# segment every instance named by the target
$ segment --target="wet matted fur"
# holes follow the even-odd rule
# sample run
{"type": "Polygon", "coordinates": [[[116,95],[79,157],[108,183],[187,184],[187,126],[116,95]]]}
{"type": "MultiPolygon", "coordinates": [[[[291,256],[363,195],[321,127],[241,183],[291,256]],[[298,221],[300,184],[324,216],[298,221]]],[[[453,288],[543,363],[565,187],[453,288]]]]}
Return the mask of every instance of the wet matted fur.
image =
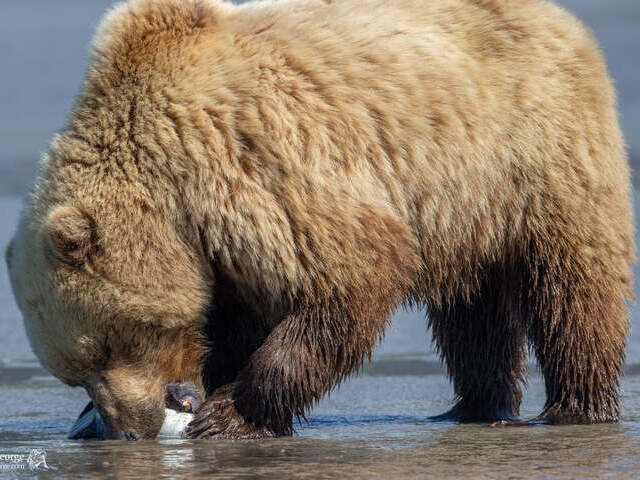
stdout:
{"type": "Polygon", "coordinates": [[[293,416],[303,417],[311,406],[362,363],[382,335],[392,310],[404,302],[427,305],[436,343],[452,379],[458,403],[445,417],[470,422],[518,417],[527,344],[533,347],[546,382],[547,404],[540,418],[551,423],[613,422],[619,418],[618,379],[622,370],[627,323],[625,301],[630,295],[633,236],[629,175],[612,87],[601,54],[590,34],[563,9],[537,0],[268,1],[237,6],[216,1],[140,0],[119,5],[106,17],[96,37],[91,65],[65,130],[54,139],[7,256],[13,286],[34,351],[50,371],[71,385],[84,385],[99,409],[111,437],[153,437],[157,432],[164,384],[190,381],[208,395],[190,428],[191,437],[256,437],[291,434],[293,416]]]}

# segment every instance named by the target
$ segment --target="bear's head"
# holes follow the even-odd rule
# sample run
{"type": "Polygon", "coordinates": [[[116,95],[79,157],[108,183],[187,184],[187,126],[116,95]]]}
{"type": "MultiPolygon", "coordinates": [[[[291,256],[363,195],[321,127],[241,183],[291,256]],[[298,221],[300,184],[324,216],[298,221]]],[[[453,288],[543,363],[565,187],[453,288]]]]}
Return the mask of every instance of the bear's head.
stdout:
{"type": "MultiPolygon", "coordinates": [[[[165,385],[178,382],[191,382],[202,392],[202,371],[207,342],[201,333],[212,295],[213,274],[201,227],[202,221],[193,210],[203,202],[202,196],[188,190],[186,178],[195,174],[180,158],[189,158],[176,128],[184,123],[178,117],[183,94],[190,98],[196,76],[187,76],[181,85],[173,72],[193,63],[194,56],[185,52],[200,32],[217,23],[218,2],[135,0],[118,5],[106,16],[95,38],[92,59],[81,91],[68,118],[67,129],[56,136],[41,165],[36,185],[25,205],[17,231],[6,253],[13,291],[24,318],[25,327],[34,352],[47,370],[69,385],[84,386],[102,417],[109,437],[155,437],[163,422],[165,385]]],[[[191,183],[206,183],[201,177],[191,183]]]]}
{"type": "Polygon", "coordinates": [[[63,133],[55,140],[50,153],[46,158],[35,190],[27,201],[16,233],[7,250],[6,257],[13,291],[23,315],[27,333],[34,352],[47,370],[67,384],[84,387],[103,417],[108,438],[153,438],[163,422],[165,386],[173,382],[192,382],[202,391],[201,364],[206,342],[201,337],[200,328],[205,316],[211,284],[202,251],[196,238],[190,238],[183,218],[170,214],[166,204],[160,204],[148,194],[149,189],[130,178],[128,182],[118,175],[105,171],[111,164],[71,161],[80,156],[86,159],[92,152],[73,149],[73,133],[63,133]]]}

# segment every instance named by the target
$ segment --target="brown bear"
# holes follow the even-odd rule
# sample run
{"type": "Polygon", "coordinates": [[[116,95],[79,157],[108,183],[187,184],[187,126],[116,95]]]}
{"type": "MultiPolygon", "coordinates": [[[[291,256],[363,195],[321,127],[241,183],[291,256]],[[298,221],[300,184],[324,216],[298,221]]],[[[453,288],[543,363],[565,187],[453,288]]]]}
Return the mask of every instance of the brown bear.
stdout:
{"type": "Polygon", "coordinates": [[[457,403],[444,418],[462,421],[517,421],[528,345],[534,350],[546,383],[547,401],[538,423],[589,423],[617,421],[627,325],[625,299],[630,297],[633,234],[629,172],[617,117],[614,92],[599,49],[591,36],[568,12],[539,0],[325,0],[271,1],[234,5],[215,0],[135,0],[118,6],[105,18],[95,41],[91,64],[65,130],[54,138],[7,255],[12,283],[33,349],[45,367],[64,382],[85,387],[104,420],[108,438],[153,438],[161,427],[166,384],[189,381],[206,397],[189,428],[190,437],[260,437],[292,434],[292,418],[300,417],[369,356],[397,305],[426,305],[435,340],[453,382],[457,403]]]}

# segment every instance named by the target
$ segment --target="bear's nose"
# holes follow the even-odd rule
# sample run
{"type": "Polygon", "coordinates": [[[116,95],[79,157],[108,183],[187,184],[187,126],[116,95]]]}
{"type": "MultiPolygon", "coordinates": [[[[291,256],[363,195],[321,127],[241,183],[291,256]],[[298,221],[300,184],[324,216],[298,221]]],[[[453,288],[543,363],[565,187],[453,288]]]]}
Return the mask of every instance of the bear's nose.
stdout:
{"type": "Polygon", "coordinates": [[[126,440],[131,441],[135,441],[139,439],[140,438],[138,434],[134,431],[132,430],[128,430],[130,431],[125,432],[124,436],[126,440]]]}

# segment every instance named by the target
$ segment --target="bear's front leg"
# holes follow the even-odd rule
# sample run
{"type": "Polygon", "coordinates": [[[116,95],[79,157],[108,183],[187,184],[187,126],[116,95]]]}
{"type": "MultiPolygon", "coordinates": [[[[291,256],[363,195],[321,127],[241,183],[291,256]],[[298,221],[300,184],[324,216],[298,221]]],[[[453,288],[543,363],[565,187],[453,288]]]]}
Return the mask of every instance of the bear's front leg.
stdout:
{"type": "Polygon", "coordinates": [[[215,390],[199,409],[187,432],[190,438],[252,438],[289,435],[293,432],[293,417],[304,418],[310,407],[346,376],[358,369],[383,333],[392,310],[406,297],[412,286],[419,263],[406,229],[387,217],[365,216],[366,212],[360,217],[364,225],[371,228],[359,228],[355,231],[335,230],[343,235],[352,234],[336,257],[320,275],[308,275],[319,280],[301,293],[292,314],[286,316],[271,332],[264,343],[253,353],[249,361],[234,381],[215,390]]]}
{"type": "Polygon", "coordinates": [[[293,416],[304,417],[308,409],[338,382],[360,366],[365,356],[369,355],[377,340],[383,332],[389,314],[398,297],[389,303],[374,315],[364,299],[358,309],[335,311],[311,311],[306,315],[292,315],[277,326],[264,344],[253,355],[248,366],[239,374],[235,381],[219,388],[210,395],[197,412],[186,433],[189,438],[254,438],[289,435],[293,432],[292,422],[293,416]],[[360,317],[353,317],[357,310],[367,312],[360,317]]]}
{"type": "Polygon", "coordinates": [[[206,399],[187,429],[186,435],[191,438],[256,438],[289,435],[293,432],[293,416],[304,417],[310,407],[344,377],[358,368],[382,334],[392,307],[397,303],[399,296],[394,294],[393,300],[388,297],[382,306],[381,299],[377,300],[377,312],[370,308],[375,300],[369,296],[349,308],[338,308],[338,301],[329,311],[324,308],[311,310],[306,313],[288,316],[272,332],[265,343],[252,356],[249,364],[234,381],[217,389],[206,399]]]}

